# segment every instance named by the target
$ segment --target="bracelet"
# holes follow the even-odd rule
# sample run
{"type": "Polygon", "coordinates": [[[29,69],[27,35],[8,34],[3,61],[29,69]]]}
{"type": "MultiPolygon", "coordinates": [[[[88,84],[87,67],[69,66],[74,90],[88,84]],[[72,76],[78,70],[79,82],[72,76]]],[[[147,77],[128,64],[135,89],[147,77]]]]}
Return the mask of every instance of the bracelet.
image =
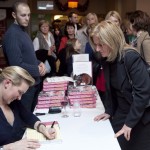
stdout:
{"type": "Polygon", "coordinates": [[[40,122],[37,126],[37,131],[40,132],[40,130],[39,129],[41,125],[45,126],[46,128],[45,124],[41,123],[40,122]]]}

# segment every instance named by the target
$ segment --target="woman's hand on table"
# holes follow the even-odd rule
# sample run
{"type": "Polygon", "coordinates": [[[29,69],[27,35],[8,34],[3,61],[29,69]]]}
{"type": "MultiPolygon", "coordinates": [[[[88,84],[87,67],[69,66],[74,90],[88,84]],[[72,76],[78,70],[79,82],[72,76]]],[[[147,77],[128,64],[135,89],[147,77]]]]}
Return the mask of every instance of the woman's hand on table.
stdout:
{"type": "Polygon", "coordinates": [[[55,139],[56,135],[56,131],[55,128],[48,128],[50,129],[46,128],[45,129],[43,132],[43,133],[47,138],[51,140],[54,139],[55,139]]]}
{"type": "Polygon", "coordinates": [[[116,133],[115,136],[116,138],[122,135],[123,133],[124,135],[124,136],[128,142],[130,140],[130,136],[132,128],[128,127],[129,126],[124,125],[121,130],[116,133]]]}
{"type": "Polygon", "coordinates": [[[56,136],[56,132],[55,128],[46,128],[46,126],[42,124],[41,124],[39,128],[39,132],[41,133],[46,137],[51,140],[55,138],[56,136]]]}
{"type": "Polygon", "coordinates": [[[95,117],[94,120],[94,121],[98,121],[103,120],[103,121],[109,119],[110,117],[110,115],[106,113],[102,113],[104,114],[101,114],[95,117]]]}
{"type": "Polygon", "coordinates": [[[11,150],[9,149],[14,150],[35,150],[40,147],[40,144],[38,140],[28,139],[21,139],[23,140],[16,141],[16,142],[5,145],[3,147],[4,150],[11,150]]]}

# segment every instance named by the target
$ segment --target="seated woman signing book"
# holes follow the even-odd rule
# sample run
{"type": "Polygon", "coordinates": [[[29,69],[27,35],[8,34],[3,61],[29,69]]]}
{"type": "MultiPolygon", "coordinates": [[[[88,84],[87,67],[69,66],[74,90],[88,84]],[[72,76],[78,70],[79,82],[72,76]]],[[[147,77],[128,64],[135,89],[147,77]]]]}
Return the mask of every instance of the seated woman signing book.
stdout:
{"type": "Polygon", "coordinates": [[[0,70],[0,138],[0,148],[4,150],[27,150],[36,149],[40,147],[40,143],[36,140],[24,139],[22,139],[23,134],[26,129],[26,127],[33,128],[44,135],[49,139],[54,139],[56,135],[55,133],[55,129],[53,128],[47,129],[44,124],[42,124],[38,118],[33,114],[25,109],[20,100],[22,95],[28,90],[28,88],[34,84],[34,80],[28,72],[20,67],[16,66],[10,66],[12,67],[7,67],[2,70],[0,70]]]}

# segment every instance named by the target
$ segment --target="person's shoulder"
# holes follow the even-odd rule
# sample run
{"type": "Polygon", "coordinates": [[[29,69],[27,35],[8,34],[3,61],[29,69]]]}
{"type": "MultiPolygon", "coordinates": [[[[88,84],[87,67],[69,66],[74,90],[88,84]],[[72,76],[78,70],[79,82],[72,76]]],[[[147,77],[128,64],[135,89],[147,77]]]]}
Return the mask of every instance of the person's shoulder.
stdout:
{"type": "Polygon", "coordinates": [[[123,52],[123,57],[125,58],[128,57],[126,58],[137,57],[141,57],[137,50],[136,49],[128,48],[129,49],[125,49],[123,52]]]}
{"type": "Polygon", "coordinates": [[[144,43],[142,44],[147,43],[147,40],[149,43],[150,39],[150,36],[148,32],[147,31],[143,31],[140,35],[137,41],[139,43],[144,43]]]}
{"type": "Polygon", "coordinates": [[[14,24],[11,24],[5,34],[5,36],[15,36],[17,39],[18,34],[22,34],[21,33],[18,26],[13,23],[14,24]],[[16,35],[17,35],[17,36],[16,37],[16,35]]]}
{"type": "Polygon", "coordinates": [[[131,48],[125,50],[124,58],[124,62],[127,64],[132,64],[138,60],[142,58],[141,57],[137,50],[135,49],[129,49],[131,48]]]}

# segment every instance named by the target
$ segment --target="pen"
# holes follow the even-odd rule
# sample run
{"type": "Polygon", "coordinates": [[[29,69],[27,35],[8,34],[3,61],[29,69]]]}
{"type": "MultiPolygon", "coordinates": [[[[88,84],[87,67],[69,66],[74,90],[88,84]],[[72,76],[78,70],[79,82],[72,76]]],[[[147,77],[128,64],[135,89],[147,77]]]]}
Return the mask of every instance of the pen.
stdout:
{"type": "Polygon", "coordinates": [[[55,122],[54,120],[51,126],[52,129],[53,127],[55,123],[55,122]]]}

